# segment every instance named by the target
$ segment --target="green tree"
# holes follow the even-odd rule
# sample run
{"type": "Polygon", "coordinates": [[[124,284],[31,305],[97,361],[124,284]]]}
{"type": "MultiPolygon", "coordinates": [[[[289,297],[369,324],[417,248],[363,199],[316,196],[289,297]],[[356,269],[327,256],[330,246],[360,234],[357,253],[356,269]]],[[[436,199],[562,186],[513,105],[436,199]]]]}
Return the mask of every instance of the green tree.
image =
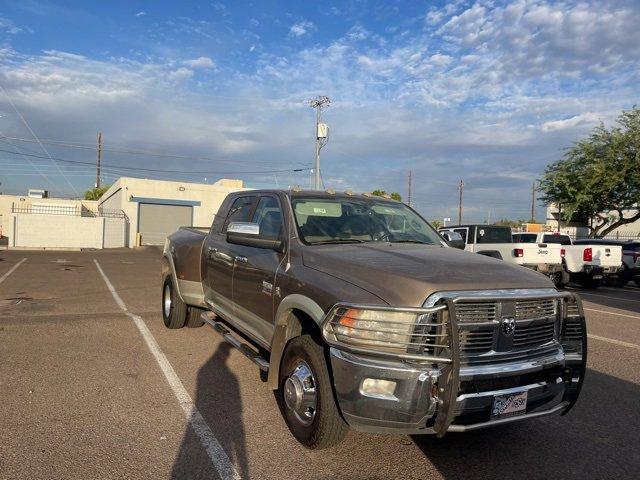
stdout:
{"type": "Polygon", "coordinates": [[[390,194],[389,194],[384,190],[376,189],[371,192],[371,194],[377,196],[384,197],[388,195],[391,198],[397,201],[402,201],[402,197],[401,196],[398,192],[394,192],[390,194]]]}
{"type": "Polygon", "coordinates": [[[522,219],[518,220],[511,220],[507,218],[503,218],[493,223],[493,225],[500,226],[507,226],[513,228],[519,227],[523,224],[528,222],[527,221],[522,219]]]}
{"type": "Polygon", "coordinates": [[[93,188],[89,190],[87,190],[84,194],[84,199],[87,200],[99,200],[102,195],[109,189],[111,185],[105,185],[98,188],[93,188]]]}
{"type": "Polygon", "coordinates": [[[434,220],[432,220],[429,222],[432,226],[436,230],[440,228],[443,224],[442,220],[436,219],[434,220]]]}
{"type": "Polygon", "coordinates": [[[617,125],[607,130],[602,123],[592,131],[588,137],[576,143],[567,151],[562,159],[547,166],[540,182],[541,200],[547,203],[555,203],[561,209],[562,217],[568,220],[581,218],[591,220],[589,227],[591,236],[603,236],[620,226],[640,219],[640,126],[640,109],[634,106],[631,110],[623,111],[617,119],[617,125]]]}

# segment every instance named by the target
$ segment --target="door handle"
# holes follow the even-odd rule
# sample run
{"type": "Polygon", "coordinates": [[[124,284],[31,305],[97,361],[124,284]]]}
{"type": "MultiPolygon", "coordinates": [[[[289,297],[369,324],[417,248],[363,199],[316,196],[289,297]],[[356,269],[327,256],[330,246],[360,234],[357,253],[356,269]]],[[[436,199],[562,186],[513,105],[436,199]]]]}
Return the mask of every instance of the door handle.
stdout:
{"type": "Polygon", "coordinates": [[[235,261],[238,262],[243,263],[247,263],[248,261],[247,257],[243,256],[235,256],[235,261]]]}
{"type": "Polygon", "coordinates": [[[218,250],[217,248],[213,247],[208,247],[207,249],[207,253],[210,258],[217,254],[218,250]]]}

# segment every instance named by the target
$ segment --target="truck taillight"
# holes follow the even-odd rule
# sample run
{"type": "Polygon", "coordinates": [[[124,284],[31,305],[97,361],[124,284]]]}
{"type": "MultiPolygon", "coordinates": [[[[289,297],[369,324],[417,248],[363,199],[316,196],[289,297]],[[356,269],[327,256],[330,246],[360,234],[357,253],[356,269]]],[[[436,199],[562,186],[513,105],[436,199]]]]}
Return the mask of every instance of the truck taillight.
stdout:
{"type": "Polygon", "coordinates": [[[515,248],[513,252],[515,257],[523,257],[524,255],[524,250],[521,248],[515,248]]]}
{"type": "Polygon", "coordinates": [[[566,255],[566,249],[561,249],[561,256],[563,259],[566,255]]]}
{"type": "Polygon", "coordinates": [[[587,262],[591,262],[593,259],[593,253],[592,248],[585,248],[583,252],[583,261],[587,262]]]}

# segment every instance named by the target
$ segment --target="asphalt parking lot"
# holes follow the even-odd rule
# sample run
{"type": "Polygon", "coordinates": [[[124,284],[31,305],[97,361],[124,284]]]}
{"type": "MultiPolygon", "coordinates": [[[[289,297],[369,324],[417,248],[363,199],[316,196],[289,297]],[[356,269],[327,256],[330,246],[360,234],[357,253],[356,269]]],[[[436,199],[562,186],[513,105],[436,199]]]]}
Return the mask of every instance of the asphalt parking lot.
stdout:
{"type": "Polygon", "coordinates": [[[209,328],[166,330],[160,314],[159,253],[158,249],[87,252],[0,252],[0,479],[115,479],[220,478],[219,471],[247,478],[435,479],[440,478],[637,478],[640,467],[640,288],[629,286],[622,290],[606,287],[583,293],[590,335],[588,374],[580,401],[567,417],[547,417],[509,426],[463,434],[449,434],[445,438],[385,436],[351,432],[344,443],[329,451],[311,452],[298,445],[288,431],[280,415],[273,393],[259,380],[257,367],[237,352],[229,349],[209,328]]]}

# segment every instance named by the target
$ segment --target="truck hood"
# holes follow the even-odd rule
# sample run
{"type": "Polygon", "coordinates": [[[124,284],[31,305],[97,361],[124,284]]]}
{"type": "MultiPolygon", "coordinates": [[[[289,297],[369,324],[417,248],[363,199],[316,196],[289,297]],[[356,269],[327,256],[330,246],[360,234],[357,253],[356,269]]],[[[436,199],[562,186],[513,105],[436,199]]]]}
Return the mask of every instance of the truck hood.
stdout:
{"type": "Polygon", "coordinates": [[[547,277],[534,271],[493,258],[452,248],[417,244],[392,244],[379,242],[375,244],[321,245],[304,248],[303,255],[304,265],[351,283],[372,293],[391,305],[416,307],[420,306],[431,293],[448,291],[535,288],[555,288],[547,277]]]}

